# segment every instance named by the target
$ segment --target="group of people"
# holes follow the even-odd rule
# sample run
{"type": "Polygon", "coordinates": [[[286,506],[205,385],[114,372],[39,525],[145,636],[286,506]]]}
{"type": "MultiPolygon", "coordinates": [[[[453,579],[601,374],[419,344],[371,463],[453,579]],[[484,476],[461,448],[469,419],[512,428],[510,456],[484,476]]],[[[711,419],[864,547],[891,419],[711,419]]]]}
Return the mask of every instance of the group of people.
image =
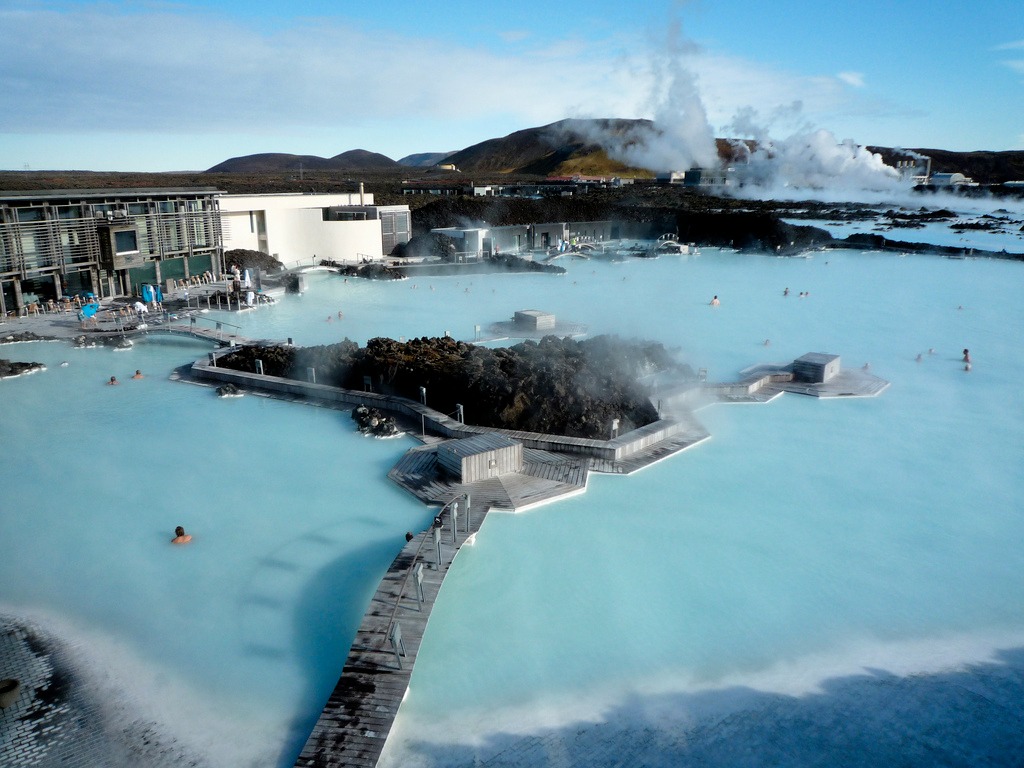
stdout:
{"type": "MultiPolygon", "coordinates": [[[[136,369],[135,373],[131,377],[131,379],[136,380],[145,378],[140,369],[136,369]]],[[[107,384],[110,385],[116,385],[120,384],[119,380],[115,376],[111,376],[107,384]]]]}

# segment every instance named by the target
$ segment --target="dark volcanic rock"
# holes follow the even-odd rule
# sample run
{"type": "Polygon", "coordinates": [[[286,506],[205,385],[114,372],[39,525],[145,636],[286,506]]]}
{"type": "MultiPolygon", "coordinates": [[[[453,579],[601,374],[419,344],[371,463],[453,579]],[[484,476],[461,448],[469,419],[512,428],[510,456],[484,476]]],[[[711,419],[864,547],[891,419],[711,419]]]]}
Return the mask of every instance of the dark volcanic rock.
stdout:
{"type": "Polygon", "coordinates": [[[618,419],[623,432],[652,422],[659,418],[646,389],[637,383],[640,376],[657,371],[680,368],[660,344],[624,341],[615,337],[600,336],[582,341],[548,336],[538,342],[528,341],[509,348],[491,349],[447,338],[423,338],[402,342],[384,338],[371,339],[363,349],[349,340],[333,345],[300,349],[276,346],[245,347],[219,360],[221,366],[254,372],[256,359],[261,359],[266,374],[305,379],[307,367],[316,368],[318,381],[361,391],[368,380],[374,391],[418,400],[421,386],[426,388],[428,405],[443,413],[453,413],[459,403],[464,406],[468,422],[482,426],[596,438],[607,437],[613,420],[618,419]]]}
{"type": "Polygon", "coordinates": [[[378,437],[392,437],[401,434],[393,417],[384,414],[378,409],[361,405],[353,410],[352,417],[361,433],[378,437]]]}
{"type": "Polygon", "coordinates": [[[374,280],[403,280],[407,277],[399,270],[380,263],[371,263],[358,266],[350,265],[340,265],[333,261],[323,260],[320,265],[338,268],[338,273],[347,277],[356,277],[374,280]]]}
{"type": "Polygon", "coordinates": [[[14,377],[37,371],[46,369],[45,365],[37,362],[17,362],[4,359],[0,359],[0,379],[14,377]]]}
{"type": "Polygon", "coordinates": [[[5,344],[38,341],[55,341],[55,337],[39,335],[31,331],[20,331],[15,333],[0,336],[0,344],[5,344]]]}

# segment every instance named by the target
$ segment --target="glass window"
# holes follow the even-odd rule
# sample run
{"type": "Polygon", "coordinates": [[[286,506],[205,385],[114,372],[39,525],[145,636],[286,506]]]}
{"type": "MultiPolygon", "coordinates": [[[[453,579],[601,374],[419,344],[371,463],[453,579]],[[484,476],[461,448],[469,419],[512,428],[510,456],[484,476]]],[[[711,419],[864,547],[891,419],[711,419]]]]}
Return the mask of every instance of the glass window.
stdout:
{"type": "Polygon", "coordinates": [[[115,253],[122,253],[139,252],[137,231],[132,230],[114,231],[115,253]]]}
{"type": "Polygon", "coordinates": [[[17,217],[19,222],[32,222],[41,221],[45,219],[44,209],[40,208],[19,208],[17,211],[17,217]]]}

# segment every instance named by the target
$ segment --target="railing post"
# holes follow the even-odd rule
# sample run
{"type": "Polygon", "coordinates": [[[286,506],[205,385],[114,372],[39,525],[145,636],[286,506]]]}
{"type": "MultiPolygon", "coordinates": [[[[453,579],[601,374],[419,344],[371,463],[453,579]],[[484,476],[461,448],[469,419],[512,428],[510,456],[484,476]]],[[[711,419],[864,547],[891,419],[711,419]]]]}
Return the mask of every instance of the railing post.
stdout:
{"type": "Polygon", "coordinates": [[[417,563],[414,570],[414,578],[416,583],[418,604],[421,608],[424,601],[423,584],[424,577],[423,570],[423,563],[417,563]]]}

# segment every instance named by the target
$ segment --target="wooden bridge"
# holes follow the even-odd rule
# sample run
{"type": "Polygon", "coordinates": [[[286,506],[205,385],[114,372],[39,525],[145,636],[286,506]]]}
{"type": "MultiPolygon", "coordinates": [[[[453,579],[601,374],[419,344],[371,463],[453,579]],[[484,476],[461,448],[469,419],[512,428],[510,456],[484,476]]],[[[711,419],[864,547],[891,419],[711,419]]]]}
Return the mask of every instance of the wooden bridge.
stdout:
{"type": "Polygon", "coordinates": [[[213,342],[219,346],[232,346],[252,343],[252,340],[238,334],[239,326],[221,321],[208,320],[194,315],[188,317],[188,322],[170,320],[164,323],[148,325],[147,331],[151,333],[165,332],[170,334],[187,336],[213,342]],[[201,322],[209,325],[200,325],[201,322]]]}

